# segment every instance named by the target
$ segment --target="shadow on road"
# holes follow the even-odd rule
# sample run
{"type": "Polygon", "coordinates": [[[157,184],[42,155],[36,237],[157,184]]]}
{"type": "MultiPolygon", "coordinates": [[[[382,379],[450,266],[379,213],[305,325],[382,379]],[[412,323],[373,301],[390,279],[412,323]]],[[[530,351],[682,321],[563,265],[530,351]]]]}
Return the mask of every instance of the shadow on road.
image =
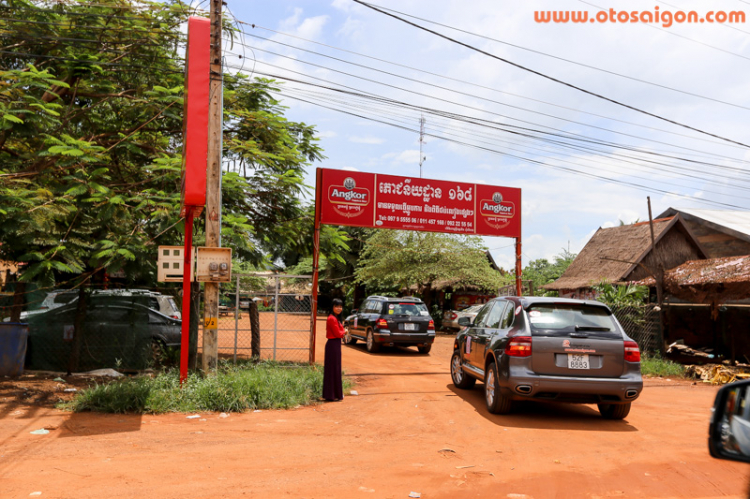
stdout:
{"type": "Polygon", "coordinates": [[[392,346],[394,347],[381,346],[380,351],[376,353],[371,353],[367,351],[365,343],[359,341],[355,344],[342,345],[344,346],[369,355],[387,357],[416,357],[429,358],[429,354],[422,354],[417,351],[416,347],[410,347],[392,346]]]}
{"type": "MultiPolygon", "coordinates": [[[[478,413],[488,420],[502,427],[560,430],[624,432],[633,432],[639,430],[625,420],[617,421],[603,419],[596,408],[589,405],[527,401],[517,403],[510,415],[496,415],[488,412],[484,397],[484,384],[478,383],[472,390],[462,390],[457,388],[451,383],[446,387],[451,391],[473,406],[478,413]]],[[[633,406],[633,410],[637,410],[637,406],[633,406]]]]}
{"type": "Polygon", "coordinates": [[[59,438],[88,436],[140,431],[142,424],[142,414],[108,414],[85,412],[80,413],[71,413],[60,427],[59,438]]]}

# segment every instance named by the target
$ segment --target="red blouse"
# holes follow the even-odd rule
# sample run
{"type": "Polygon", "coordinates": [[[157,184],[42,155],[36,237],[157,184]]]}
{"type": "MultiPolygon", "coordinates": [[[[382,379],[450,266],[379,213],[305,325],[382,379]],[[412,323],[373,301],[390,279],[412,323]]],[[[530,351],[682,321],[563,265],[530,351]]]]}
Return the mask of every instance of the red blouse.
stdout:
{"type": "Polygon", "coordinates": [[[327,319],[326,332],[326,338],[329,339],[342,338],[345,333],[344,327],[332,313],[327,319]]]}

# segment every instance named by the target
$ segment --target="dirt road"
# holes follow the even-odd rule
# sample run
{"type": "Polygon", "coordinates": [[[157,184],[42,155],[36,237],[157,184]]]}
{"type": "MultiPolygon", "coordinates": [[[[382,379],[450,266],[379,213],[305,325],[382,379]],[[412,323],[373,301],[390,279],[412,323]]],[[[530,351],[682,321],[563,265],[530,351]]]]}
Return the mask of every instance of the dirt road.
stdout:
{"type": "MultiPolygon", "coordinates": [[[[594,407],[529,404],[510,416],[492,416],[485,410],[480,383],[470,392],[453,390],[447,368],[453,339],[441,336],[429,356],[419,355],[415,349],[397,349],[370,356],[361,344],[343,349],[345,371],[357,381],[358,396],[347,396],[344,401],[286,411],[234,414],[222,419],[218,414],[202,414],[200,419],[187,419],[185,414],[157,416],[70,414],[51,409],[40,409],[0,399],[0,498],[25,498],[37,491],[42,498],[119,498],[142,497],[173,498],[253,497],[338,498],[404,498],[417,491],[423,499],[456,497],[575,498],[620,497],[747,497],[748,465],[710,459],[706,446],[707,422],[716,388],[660,379],[650,381],[625,422],[603,421],[594,407]],[[29,434],[42,427],[53,428],[48,435],[29,434]]],[[[317,341],[320,360],[325,339],[317,341]]]]}

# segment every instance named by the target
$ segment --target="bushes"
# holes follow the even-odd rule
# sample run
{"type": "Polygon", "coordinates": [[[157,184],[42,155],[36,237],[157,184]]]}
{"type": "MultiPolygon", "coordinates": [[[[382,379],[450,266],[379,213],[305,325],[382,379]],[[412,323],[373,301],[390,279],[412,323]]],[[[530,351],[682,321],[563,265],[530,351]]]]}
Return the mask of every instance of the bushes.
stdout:
{"type": "MultiPolygon", "coordinates": [[[[302,405],[308,405],[318,400],[322,392],[323,372],[314,366],[276,363],[271,361],[258,363],[244,362],[235,365],[222,361],[215,375],[209,376],[194,373],[189,375],[184,387],[180,388],[178,370],[165,371],[153,377],[140,376],[93,387],[82,392],[72,401],[61,405],[61,408],[78,412],[87,410],[100,412],[117,413],[135,412],[140,413],[189,412],[205,411],[236,412],[257,409],[284,409],[302,405]]],[[[345,379],[345,389],[350,384],[345,379]]]]}

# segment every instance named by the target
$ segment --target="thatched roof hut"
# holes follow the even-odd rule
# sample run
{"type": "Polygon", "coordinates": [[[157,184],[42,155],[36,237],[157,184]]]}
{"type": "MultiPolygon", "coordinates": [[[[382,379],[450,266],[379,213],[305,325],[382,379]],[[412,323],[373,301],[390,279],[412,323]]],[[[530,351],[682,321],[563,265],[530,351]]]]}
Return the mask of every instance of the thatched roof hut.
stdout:
{"type": "Polygon", "coordinates": [[[652,252],[649,222],[645,222],[609,228],[600,228],[594,235],[560,278],[554,282],[542,287],[546,289],[559,291],[562,296],[585,295],[587,290],[597,283],[604,281],[614,284],[622,284],[643,279],[654,273],[675,267],[687,261],[705,258],[705,252],[679,215],[672,217],[654,220],[653,224],[656,247],[652,252]]]}
{"type": "Polygon", "coordinates": [[[660,215],[660,217],[671,217],[679,214],[682,219],[706,252],[706,258],[712,258],[746,255],[750,254],[750,211],[701,209],[680,209],[670,208],[660,215]]]}

